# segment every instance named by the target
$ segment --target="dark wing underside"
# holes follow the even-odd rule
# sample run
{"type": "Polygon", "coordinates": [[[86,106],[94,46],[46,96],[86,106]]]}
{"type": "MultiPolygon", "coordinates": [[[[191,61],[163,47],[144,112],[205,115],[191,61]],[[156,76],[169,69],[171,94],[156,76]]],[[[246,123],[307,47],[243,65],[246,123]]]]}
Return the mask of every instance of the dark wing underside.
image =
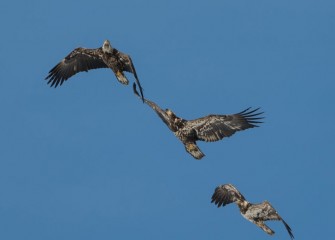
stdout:
{"type": "Polygon", "coordinates": [[[140,92],[142,101],[144,101],[143,89],[142,88],[139,80],[134,66],[132,60],[130,56],[119,51],[118,52],[118,57],[123,64],[124,71],[126,71],[132,73],[134,75],[135,79],[136,82],[139,87],[140,92]]]}
{"type": "Polygon", "coordinates": [[[225,185],[221,185],[216,188],[212,196],[212,201],[210,201],[218,206],[216,207],[224,206],[231,203],[238,201],[241,202],[245,201],[245,199],[243,195],[231,184],[223,184],[225,185]]]}
{"type": "Polygon", "coordinates": [[[294,239],[294,234],[293,236],[292,230],[288,224],[282,219],[281,219],[287,231],[291,238],[292,239],[294,239]]]}
{"type": "Polygon", "coordinates": [[[282,219],[281,220],[283,223],[287,231],[291,238],[292,239],[294,239],[294,234],[293,236],[292,230],[288,224],[282,219]]]}
{"type": "Polygon", "coordinates": [[[93,69],[102,68],[109,68],[103,61],[101,57],[102,55],[102,48],[92,49],[80,48],[76,48],[67,56],[53,68],[49,71],[49,75],[44,79],[47,80],[51,87],[53,86],[56,87],[63,84],[63,82],[74,75],[79,72],[86,71],[93,69]]]}
{"type": "Polygon", "coordinates": [[[186,123],[185,128],[195,129],[196,133],[199,140],[212,142],[220,140],[225,137],[228,137],[232,135],[236,132],[250,128],[257,127],[257,125],[263,117],[259,116],[264,112],[257,112],[259,108],[252,110],[249,108],[237,114],[229,115],[210,115],[199,119],[191,120],[186,123]]]}

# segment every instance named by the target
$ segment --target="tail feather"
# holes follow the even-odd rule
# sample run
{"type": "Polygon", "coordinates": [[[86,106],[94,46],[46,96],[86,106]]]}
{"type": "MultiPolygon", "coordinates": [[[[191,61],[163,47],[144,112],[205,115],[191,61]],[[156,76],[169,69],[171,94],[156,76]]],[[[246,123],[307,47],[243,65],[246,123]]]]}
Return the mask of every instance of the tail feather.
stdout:
{"type": "Polygon", "coordinates": [[[199,160],[205,156],[201,151],[197,145],[195,144],[197,143],[186,143],[185,145],[184,143],[186,151],[192,155],[195,159],[199,160]]]}

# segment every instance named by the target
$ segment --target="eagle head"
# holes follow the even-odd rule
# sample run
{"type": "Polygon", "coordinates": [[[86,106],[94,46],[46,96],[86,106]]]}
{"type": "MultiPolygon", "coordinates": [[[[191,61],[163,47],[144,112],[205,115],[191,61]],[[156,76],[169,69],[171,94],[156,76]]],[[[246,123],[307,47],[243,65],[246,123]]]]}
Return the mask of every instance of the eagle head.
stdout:
{"type": "Polygon", "coordinates": [[[103,44],[102,49],[104,53],[112,53],[113,49],[109,41],[110,40],[105,40],[103,44]]]}

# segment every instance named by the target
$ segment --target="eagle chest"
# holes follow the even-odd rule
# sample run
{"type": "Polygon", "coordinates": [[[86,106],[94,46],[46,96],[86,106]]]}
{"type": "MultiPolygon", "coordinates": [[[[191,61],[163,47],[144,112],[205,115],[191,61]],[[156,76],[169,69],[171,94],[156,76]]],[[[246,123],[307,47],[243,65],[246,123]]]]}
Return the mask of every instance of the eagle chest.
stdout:
{"type": "Polygon", "coordinates": [[[105,54],[104,54],[102,58],[106,65],[110,68],[117,70],[120,68],[119,64],[115,56],[109,53],[105,54]]]}

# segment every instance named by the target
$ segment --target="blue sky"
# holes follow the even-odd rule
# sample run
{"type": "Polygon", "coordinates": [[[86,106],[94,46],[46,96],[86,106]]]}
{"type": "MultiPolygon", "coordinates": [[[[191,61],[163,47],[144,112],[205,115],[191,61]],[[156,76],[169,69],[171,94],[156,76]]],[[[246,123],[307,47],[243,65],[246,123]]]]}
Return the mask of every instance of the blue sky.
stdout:
{"type": "MultiPolygon", "coordinates": [[[[232,182],[251,203],[269,200],[291,227],[297,239],[332,239],[335,187],[334,166],[334,108],[335,2],[330,0],[313,1],[309,0],[282,1],[255,0],[215,1],[156,1],[152,0],[132,1],[20,1],[0,2],[1,41],[0,122],[0,227],[1,239],[186,239],[270,239],[268,235],[241,217],[235,204],[219,209],[209,202],[216,185],[232,182]],[[105,39],[109,39],[114,47],[131,55],[144,90],[145,97],[187,119],[193,119],[213,113],[224,114],[236,113],[248,107],[261,107],[265,112],[265,123],[259,128],[237,133],[232,137],[216,143],[198,143],[206,157],[198,162],[185,152],[182,145],[148,106],[144,105],[133,95],[131,86],[126,87],[118,83],[109,69],[103,69],[78,74],[56,89],[50,88],[43,79],[51,68],[76,47],[99,48],[105,39]]],[[[277,221],[268,224],[276,233],[271,239],[289,239],[284,226],[277,221]]]]}

